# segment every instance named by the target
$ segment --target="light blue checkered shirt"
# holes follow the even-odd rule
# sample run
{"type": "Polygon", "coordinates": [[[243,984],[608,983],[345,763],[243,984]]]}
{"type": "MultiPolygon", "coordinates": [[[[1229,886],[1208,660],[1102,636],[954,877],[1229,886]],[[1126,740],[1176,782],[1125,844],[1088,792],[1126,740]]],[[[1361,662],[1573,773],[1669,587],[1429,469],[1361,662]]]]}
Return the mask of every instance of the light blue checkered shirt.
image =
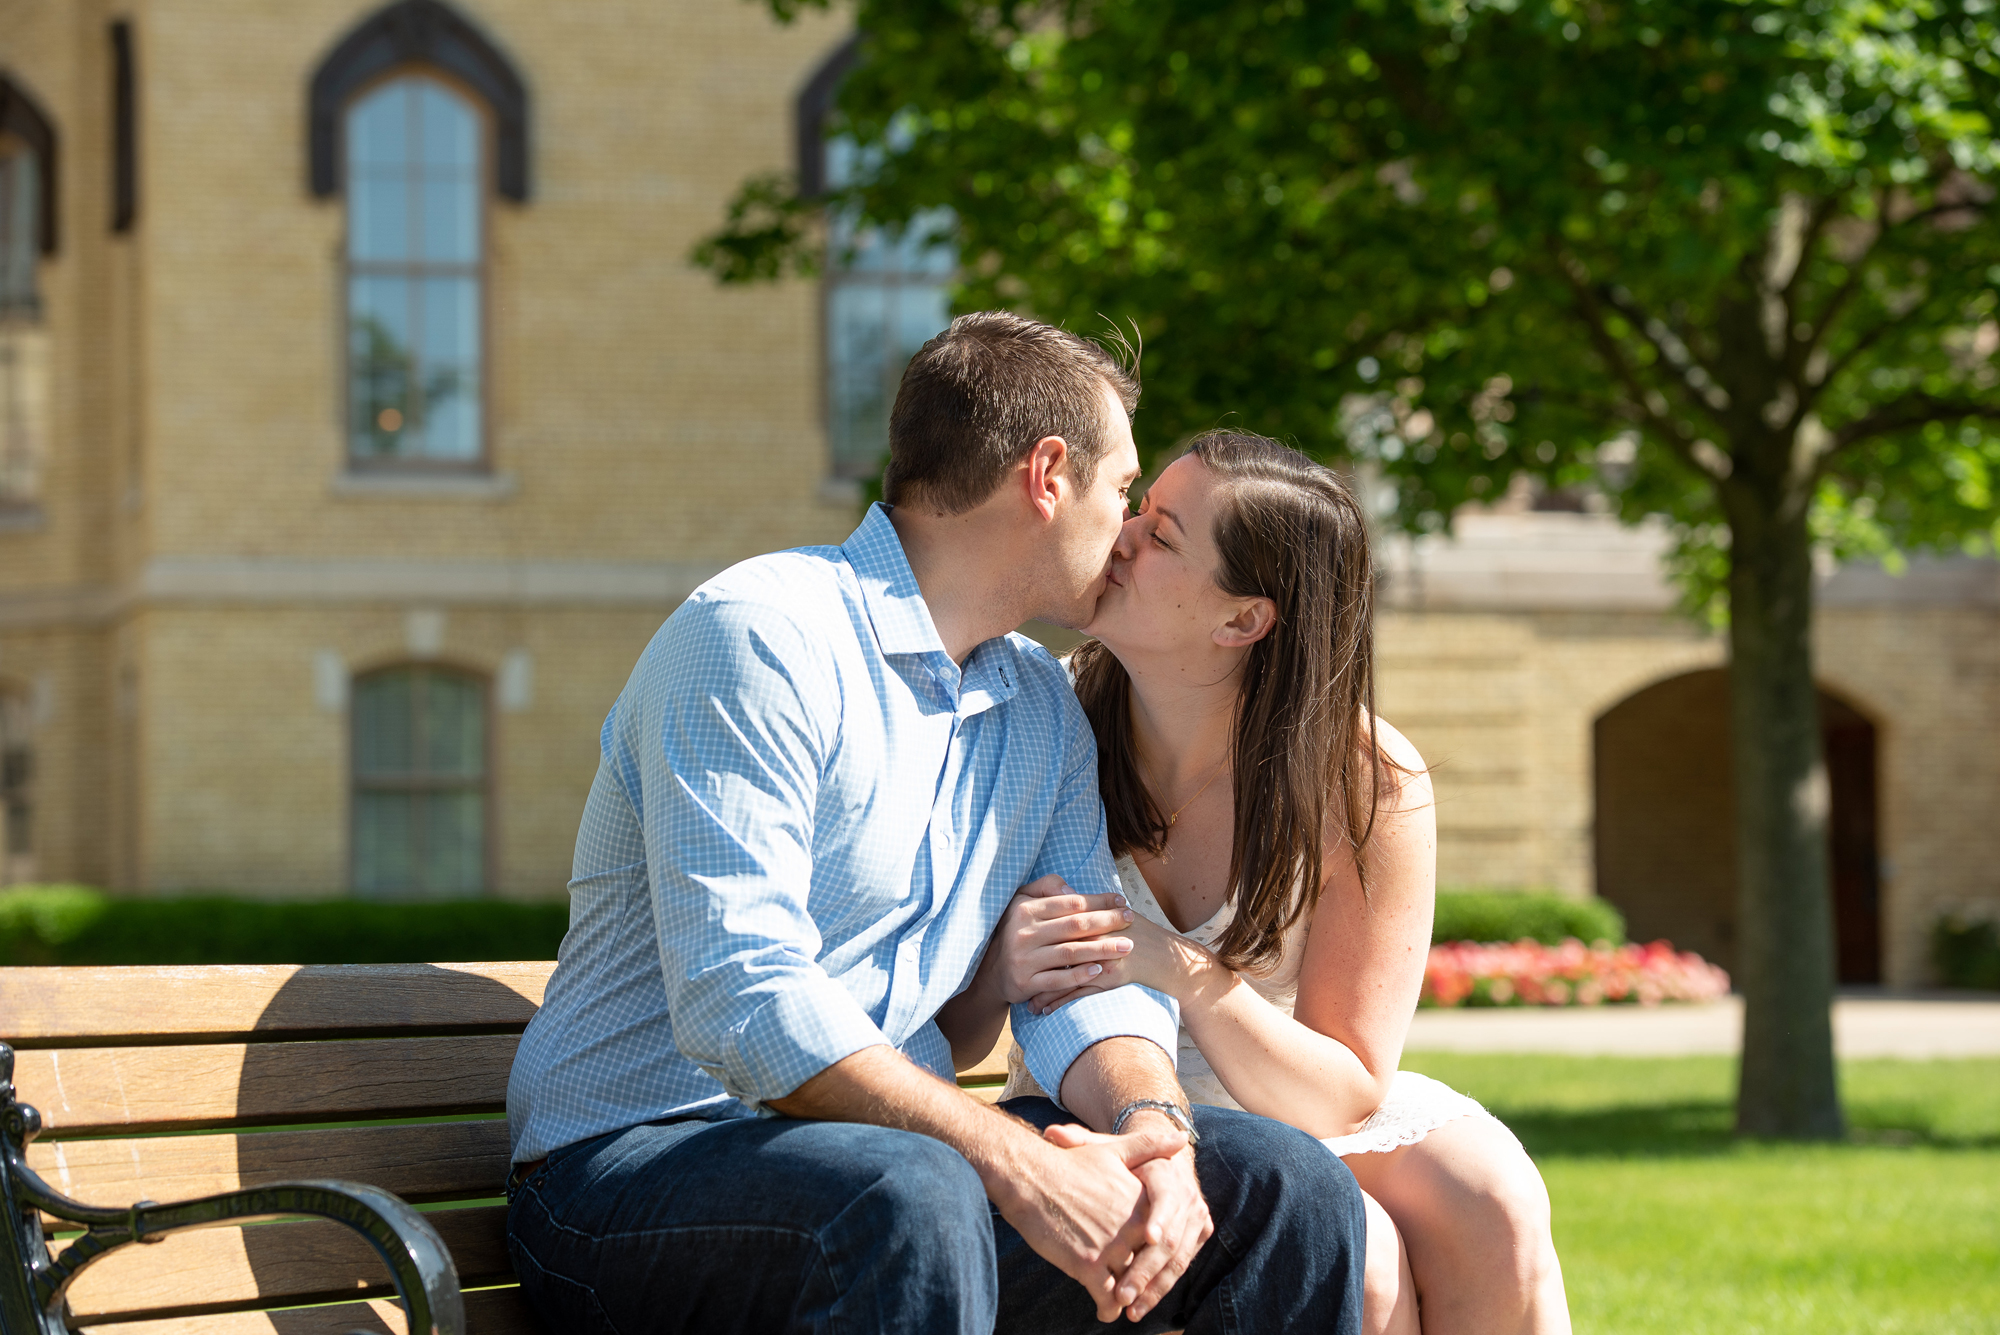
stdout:
{"type": "MultiPolygon", "coordinates": [[[[933,1017],[970,979],[994,926],[1017,886],[1054,871],[1084,893],[1114,891],[1091,732],[1059,663],[1018,634],[981,643],[961,668],[945,653],[886,511],[877,505],[844,545],[772,554],[735,566],[695,592],[653,638],[602,729],[600,767],[582,819],[571,882],[571,922],[541,1010],[528,1027],[511,1072],[507,1109],[516,1163],[588,1137],[681,1113],[750,1116],[847,1055],[884,1042],[949,1080],[951,1052],[933,1017]]],[[[1037,1083],[1052,1092],[1083,1049],[1110,1036],[1141,1036],[1174,1053],[1179,1014],[1171,998],[1134,986],[1082,998],[1043,1018],[1015,1006],[1011,1021],[1037,1083]]]]}

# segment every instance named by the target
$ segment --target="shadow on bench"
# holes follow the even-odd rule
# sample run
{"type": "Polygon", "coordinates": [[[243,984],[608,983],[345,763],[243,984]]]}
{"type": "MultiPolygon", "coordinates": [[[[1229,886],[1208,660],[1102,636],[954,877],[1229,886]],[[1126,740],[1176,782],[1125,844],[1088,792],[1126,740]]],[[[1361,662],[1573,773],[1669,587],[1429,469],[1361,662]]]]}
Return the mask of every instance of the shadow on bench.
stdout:
{"type": "MultiPolygon", "coordinates": [[[[54,1194],[100,1209],[71,1222],[34,1210],[58,1272],[78,1244],[77,1223],[90,1223],[106,1242],[130,1241],[134,1201],[167,1203],[140,1213],[140,1230],[191,1219],[174,1204],[251,1193],[227,1202],[242,1213],[291,1215],[344,1210],[353,1223],[294,1218],[181,1232],[148,1246],[125,1245],[89,1263],[68,1287],[67,1326],[123,1335],[309,1335],[406,1329],[397,1303],[398,1287],[384,1260],[399,1255],[404,1283],[432,1289],[440,1332],[505,1335],[539,1329],[518,1298],[505,1248],[503,1190],[509,1147],[501,1111],[517,1036],[540,1003],[552,962],[487,965],[251,966],[0,970],[0,1039],[13,1047],[16,1097],[40,1112],[41,1132],[26,1148],[25,1165],[54,1194]],[[459,1284],[465,1286],[463,1325],[450,1319],[459,1284]],[[319,1191],[272,1191],[275,1184],[305,1181],[319,1191]],[[342,1182],[363,1188],[346,1196],[324,1190],[342,1182]]],[[[10,1335],[62,1331],[63,1320],[13,1329],[22,1318],[20,1247],[33,1244],[32,1225],[0,1250],[17,1254],[0,1280],[0,1326],[10,1335]]],[[[30,1181],[10,1182],[17,1206],[30,1181]]]]}

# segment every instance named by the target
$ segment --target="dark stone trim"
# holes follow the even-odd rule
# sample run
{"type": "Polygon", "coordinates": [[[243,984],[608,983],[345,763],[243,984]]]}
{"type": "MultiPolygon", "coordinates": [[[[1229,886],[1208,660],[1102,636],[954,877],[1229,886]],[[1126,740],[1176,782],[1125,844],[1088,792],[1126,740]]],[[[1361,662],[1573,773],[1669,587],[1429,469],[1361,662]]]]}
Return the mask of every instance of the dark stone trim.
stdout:
{"type": "Polygon", "coordinates": [[[46,256],[57,252],[58,218],[58,143],[55,130],[36,102],[5,75],[0,75],[0,128],[23,140],[36,154],[39,179],[39,215],[37,221],[38,249],[46,256]]]}
{"type": "Polygon", "coordinates": [[[499,195],[522,202],[528,198],[528,93],[512,63],[475,26],[438,0],[398,0],[364,21],[337,45],[316,71],[309,90],[310,190],[319,197],[331,196],[341,191],[341,117],[349,98],[365,84],[402,64],[429,64],[463,81],[486,101],[496,121],[496,187],[499,195]]]}
{"type": "Polygon", "coordinates": [[[131,23],[125,19],[110,23],[109,34],[112,58],[112,203],[111,229],[115,234],[130,231],[137,217],[137,144],[135,67],[131,23]]]}
{"type": "Polygon", "coordinates": [[[826,124],[833,111],[839,83],[858,61],[860,35],[848,37],[818,68],[799,95],[796,102],[797,174],[800,197],[809,199],[821,195],[826,190],[824,141],[826,124]]]}

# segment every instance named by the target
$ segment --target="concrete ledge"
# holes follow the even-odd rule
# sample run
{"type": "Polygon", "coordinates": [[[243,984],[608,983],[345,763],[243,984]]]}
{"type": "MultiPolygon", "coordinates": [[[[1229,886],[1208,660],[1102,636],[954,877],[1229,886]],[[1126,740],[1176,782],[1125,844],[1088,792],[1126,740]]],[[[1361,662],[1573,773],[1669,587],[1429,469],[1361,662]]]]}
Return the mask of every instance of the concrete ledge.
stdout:
{"type": "Polygon", "coordinates": [[[440,474],[360,471],[343,473],[333,478],[328,494],[337,499],[456,500],[478,502],[499,502],[511,499],[518,492],[518,482],[514,474],[440,474]]]}
{"type": "MultiPolygon", "coordinates": [[[[1742,999],[1733,996],[1713,1004],[1670,1004],[1648,1009],[1633,1006],[1424,1010],[1415,1015],[1405,1047],[1410,1051],[1432,1051],[1627,1056],[1734,1055],[1741,1051],[1742,999]]],[[[1842,997],[1834,1001],[1833,1018],[1836,1052],[1840,1057],[1925,1059],[2000,1055],[2000,999],[1842,997]]]]}
{"type": "Polygon", "coordinates": [[[423,601],[449,604],[675,605],[723,567],[715,562],[607,562],[540,560],[192,557],[159,557],[147,563],[138,583],[138,598],[147,602],[257,603],[423,601]]]}

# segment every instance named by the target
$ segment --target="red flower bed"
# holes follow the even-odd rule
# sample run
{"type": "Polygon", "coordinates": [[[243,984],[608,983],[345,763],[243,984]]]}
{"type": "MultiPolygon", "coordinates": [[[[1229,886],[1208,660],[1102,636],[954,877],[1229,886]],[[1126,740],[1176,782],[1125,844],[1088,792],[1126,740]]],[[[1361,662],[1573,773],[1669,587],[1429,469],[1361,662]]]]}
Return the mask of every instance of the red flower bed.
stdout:
{"type": "Polygon", "coordinates": [[[1620,1003],[1650,1006],[1665,1001],[1710,1001],[1729,991],[1728,974],[1693,952],[1676,952],[1668,941],[1614,947],[1601,943],[1590,947],[1571,937],[1552,947],[1527,938],[1514,943],[1451,942],[1430,947],[1420,1007],[1537,1005],[1550,1006],[1620,1003]]]}

